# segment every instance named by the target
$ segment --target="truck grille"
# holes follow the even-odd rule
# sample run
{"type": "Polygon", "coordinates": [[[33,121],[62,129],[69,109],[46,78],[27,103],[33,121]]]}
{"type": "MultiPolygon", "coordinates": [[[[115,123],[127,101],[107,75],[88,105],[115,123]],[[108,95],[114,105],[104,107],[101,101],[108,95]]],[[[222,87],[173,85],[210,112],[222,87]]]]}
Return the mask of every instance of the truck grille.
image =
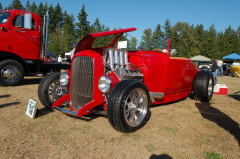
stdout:
{"type": "Polygon", "coordinates": [[[81,109],[84,105],[91,101],[92,101],[93,85],[93,62],[92,58],[84,56],[80,56],[75,58],[72,65],[72,76],[71,95],[71,99],[72,107],[77,111],[81,109]]]}

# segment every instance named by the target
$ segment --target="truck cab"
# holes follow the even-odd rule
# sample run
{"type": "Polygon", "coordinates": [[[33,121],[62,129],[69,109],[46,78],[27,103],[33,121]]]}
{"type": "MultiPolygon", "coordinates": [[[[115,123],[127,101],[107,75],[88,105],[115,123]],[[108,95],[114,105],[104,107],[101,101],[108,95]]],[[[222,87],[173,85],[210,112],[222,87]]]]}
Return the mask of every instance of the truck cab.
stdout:
{"type": "Polygon", "coordinates": [[[16,10],[11,10],[9,11],[4,11],[0,13],[0,50],[20,57],[23,59],[38,59],[40,58],[41,36],[41,21],[40,17],[36,14],[27,12],[28,11],[16,10]],[[31,16],[31,26],[28,26],[24,23],[26,23],[26,18],[23,18],[27,16],[31,16]]]}
{"type": "Polygon", "coordinates": [[[25,75],[44,74],[55,71],[60,71],[60,69],[67,69],[70,67],[69,64],[49,63],[46,62],[47,41],[47,37],[48,33],[47,30],[47,26],[48,22],[41,23],[41,17],[37,14],[22,10],[8,10],[0,12],[0,86],[13,86],[21,84],[22,80],[23,80],[25,75]],[[43,37],[43,32],[46,37],[43,37]]]}

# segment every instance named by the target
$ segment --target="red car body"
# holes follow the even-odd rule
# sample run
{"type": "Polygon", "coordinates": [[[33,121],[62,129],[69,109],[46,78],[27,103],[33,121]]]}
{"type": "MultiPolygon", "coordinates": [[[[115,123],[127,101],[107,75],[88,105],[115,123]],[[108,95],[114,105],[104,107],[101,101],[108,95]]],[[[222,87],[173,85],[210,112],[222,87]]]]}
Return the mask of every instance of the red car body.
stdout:
{"type": "MultiPolygon", "coordinates": [[[[195,78],[199,71],[195,64],[188,58],[171,56],[170,43],[169,39],[165,52],[140,50],[134,51],[127,51],[118,49],[117,42],[119,38],[123,33],[128,32],[135,31],[137,28],[129,28],[86,35],[77,45],[71,64],[71,69],[66,73],[69,80],[67,85],[68,89],[64,94],[51,105],[47,104],[49,100],[46,93],[49,89],[48,85],[52,85],[51,82],[47,85],[48,79],[42,81],[39,86],[39,97],[44,106],[57,109],[67,114],[71,114],[79,117],[96,112],[99,108],[106,113],[112,126],[118,131],[127,132],[135,131],[141,127],[146,123],[145,116],[148,116],[148,107],[145,108],[143,105],[154,105],[178,100],[187,97],[193,89],[193,85],[197,89],[199,89],[198,84],[194,84],[195,78]],[[94,43],[97,38],[114,36],[113,40],[103,47],[95,47],[94,43]],[[61,108],[64,103],[70,105],[70,110],[65,110],[61,108]],[[106,92],[100,87],[106,88],[105,80],[110,82],[108,90],[106,92]],[[140,121],[136,123],[132,122],[136,119],[140,121]],[[142,95],[138,99],[138,94],[142,95]],[[118,93],[122,91],[124,93],[118,93]],[[131,110],[132,114],[129,113],[131,110]],[[142,112],[143,116],[140,115],[142,112]]],[[[212,92],[212,78],[205,82],[202,78],[199,83],[205,83],[204,87],[210,87],[197,95],[199,96],[205,91],[210,90],[209,96],[212,92]]],[[[61,84],[62,78],[59,79],[61,84]]],[[[56,81],[53,77],[52,81],[56,81]]]]}

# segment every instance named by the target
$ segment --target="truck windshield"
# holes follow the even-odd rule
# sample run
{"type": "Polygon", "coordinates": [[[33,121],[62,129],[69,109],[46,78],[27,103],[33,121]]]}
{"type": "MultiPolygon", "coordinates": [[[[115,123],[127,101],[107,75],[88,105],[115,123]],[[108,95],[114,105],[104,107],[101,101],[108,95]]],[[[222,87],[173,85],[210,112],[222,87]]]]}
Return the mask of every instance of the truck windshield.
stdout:
{"type": "Polygon", "coordinates": [[[10,12],[6,12],[4,13],[0,13],[0,24],[2,24],[6,23],[10,15],[10,12]]]}

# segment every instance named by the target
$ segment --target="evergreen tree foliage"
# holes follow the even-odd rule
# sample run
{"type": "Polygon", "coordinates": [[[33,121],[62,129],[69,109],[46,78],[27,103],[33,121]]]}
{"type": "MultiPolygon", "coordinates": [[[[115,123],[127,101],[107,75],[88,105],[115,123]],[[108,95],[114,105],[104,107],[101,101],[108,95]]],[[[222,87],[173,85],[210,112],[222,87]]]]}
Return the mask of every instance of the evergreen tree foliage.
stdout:
{"type": "Polygon", "coordinates": [[[12,9],[17,9],[24,10],[24,8],[20,0],[13,0],[11,5],[12,9]]]}
{"type": "Polygon", "coordinates": [[[40,3],[37,10],[37,13],[41,18],[43,22],[43,18],[46,13],[47,9],[46,11],[42,2],[40,2],[40,3]]]}
{"type": "Polygon", "coordinates": [[[61,28],[56,28],[55,32],[54,32],[50,34],[49,35],[49,41],[50,41],[48,45],[48,50],[51,52],[55,53],[55,54],[63,56],[64,50],[63,45],[62,30],[61,28]]]}
{"type": "Polygon", "coordinates": [[[196,47],[197,47],[199,51],[200,52],[195,55],[197,55],[202,53],[203,51],[203,47],[204,47],[203,45],[205,34],[204,28],[202,24],[198,25],[194,28],[194,34],[196,42],[197,42],[196,47]]]}
{"type": "Polygon", "coordinates": [[[210,58],[217,58],[216,56],[217,50],[216,43],[217,45],[216,32],[214,25],[210,26],[210,27],[208,31],[206,31],[206,34],[204,44],[204,48],[202,54],[202,55],[207,57],[210,58]]]}
{"type": "Polygon", "coordinates": [[[80,21],[76,23],[77,31],[76,33],[79,40],[86,35],[90,33],[90,23],[91,22],[87,21],[87,17],[88,15],[85,11],[85,5],[83,5],[80,12],[79,11],[77,18],[78,16],[78,21],[80,21]]]}
{"type": "Polygon", "coordinates": [[[172,36],[171,27],[170,21],[168,18],[165,22],[164,26],[165,34],[165,40],[167,43],[167,39],[171,37],[172,36]]]}
{"type": "Polygon", "coordinates": [[[0,12],[4,10],[3,9],[1,2],[0,5],[0,12]]]}
{"type": "Polygon", "coordinates": [[[137,50],[137,39],[134,37],[133,37],[129,40],[128,41],[128,47],[130,51],[133,50],[137,50]]]}
{"type": "Polygon", "coordinates": [[[96,18],[94,22],[91,26],[90,33],[96,33],[104,31],[103,30],[103,28],[98,18],[96,18]]]}
{"type": "Polygon", "coordinates": [[[25,10],[28,11],[30,11],[30,1],[27,1],[25,6],[25,10]]]}
{"type": "Polygon", "coordinates": [[[75,42],[75,35],[74,28],[75,28],[73,15],[67,15],[69,14],[65,11],[63,15],[63,22],[64,20],[63,28],[63,37],[62,35],[63,41],[62,39],[63,43],[63,50],[64,52],[68,52],[72,50],[73,46],[73,45],[75,42]]]}
{"type": "Polygon", "coordinates": [[[153,33],[153,38],[152,36],[153,40],[153,47],[156,48],[163,48],[165,47],[164,34],[164,33],[161,29],[161,25],[159,24],[158,23],[157,27],[156,27],[154,32],[153,33]]]}
{"type": "Polygon", "coordinates": [[[31,2],[33,3],[30,5],[28,10],[31,12],[36,13],[37,13],[38,7],[35,2],[31,2]]]}
{"type": "MultiPolygon", "coordinates": [[[[167,39],[171,37],[171,47],[177,50],[178,56],[191,57],[198,55],[202,55],[207,57],[220,59],[225,56],[234,52],[240,54],[240,26],[235,30],[230,26],[223,31],[217,32],[213,24],[206,31],[202,24],[195,26],[185,22],[178,22],[174,25],[172,27],[168,18],[163,25],[157,24],[153,32],[150,28],[144,31],[139,44],[135,37],[128,37],[125,33],[118,41],[127,40],[128,42],[128,50],[136,50],[137,45],[141,45],[143,46],[145,50],[152,50],[158,48],[164,49],[167,43],[167,39]]],[[[105,25],[100,23],[100,21],[97,17],[94,22],[90,23],[87,19],[88,15],[85,10],[84,4],[77,16],[77,21],[76,23],[73,15],[69,15],[66,11],[63,11],[59,3],[54,7],[50,4],[41,2],[37,4],[33,1],[27,1],[24,8],[20,0],[12,0],[12,3],[7,6],[3,6],[0,2],[0,11],[4,9],[24,9],[37,14],[43,19],[44,16],[47,10],[49,10],[50,19],[49,26],[49,39],[48,43],[50,51],[57,54],[62,54],[71,50],[74,43],[75,43],[87,34],[113,30],[117,28],[111,29],[105,25]]],[[[110,36],[99,39],[96,43],[96,46],[101,46],[109,44],[110,36]]]]}
{"type": "Polygon", "coordinates": [[[153,50],[154,48],[154,44],[152,36],[152,31],[149,27],[148,29],[145,29],[142,36],[142,40],[140,44],[142,48],[143,46],[144,50],[153,50]]]}

